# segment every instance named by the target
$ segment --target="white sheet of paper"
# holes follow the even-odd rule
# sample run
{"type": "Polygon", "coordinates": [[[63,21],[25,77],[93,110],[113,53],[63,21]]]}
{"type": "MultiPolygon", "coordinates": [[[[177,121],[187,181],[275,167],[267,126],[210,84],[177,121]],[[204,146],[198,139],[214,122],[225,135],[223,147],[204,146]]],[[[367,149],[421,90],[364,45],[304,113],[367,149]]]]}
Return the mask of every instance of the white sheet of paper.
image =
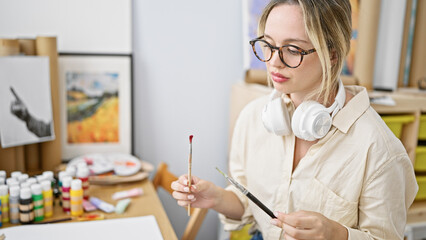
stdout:
{"type": "Polygon", "coordinates": [[[150,239],[151,240],[163,240],[159,227],[154,216],[149,216],[104,220],[81,222],[42,224],[24,225],[2,229],[0,231],[0,235],[4,234],[7,240],[23,239],[42,240],[54,240],[58,239],[65,240],[91,240],[95,239],[106,240],[115,240],[119,239],[134,240],[150,239]]]}

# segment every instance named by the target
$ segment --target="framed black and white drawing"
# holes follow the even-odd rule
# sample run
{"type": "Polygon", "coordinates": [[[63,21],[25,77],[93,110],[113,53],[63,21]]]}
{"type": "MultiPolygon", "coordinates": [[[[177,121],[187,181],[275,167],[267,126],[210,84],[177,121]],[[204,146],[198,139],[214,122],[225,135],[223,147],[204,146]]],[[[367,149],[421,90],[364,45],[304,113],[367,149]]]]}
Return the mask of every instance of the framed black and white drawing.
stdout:
{"type": "Polygon", "coordinates": [[[67,160],[84,154],[114,152],[131,154],[131,56],[127,55],[60,55],[59,60],[59,67],[62,144],[62,159],[67,160]]]}

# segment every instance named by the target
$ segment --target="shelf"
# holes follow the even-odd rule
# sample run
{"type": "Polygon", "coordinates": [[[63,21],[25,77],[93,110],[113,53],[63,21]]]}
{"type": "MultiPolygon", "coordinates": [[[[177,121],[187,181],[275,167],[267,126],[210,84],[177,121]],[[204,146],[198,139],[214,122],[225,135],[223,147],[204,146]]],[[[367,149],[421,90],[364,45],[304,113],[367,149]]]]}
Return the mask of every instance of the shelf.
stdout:
{"type": "Polygon", "coordinates": [[[408,211],[407,218],[407,224],[411,224],[421,222],[426,222],[426,200],[422,200],[424,201],[415,201],[409,209],[408,211]]]}

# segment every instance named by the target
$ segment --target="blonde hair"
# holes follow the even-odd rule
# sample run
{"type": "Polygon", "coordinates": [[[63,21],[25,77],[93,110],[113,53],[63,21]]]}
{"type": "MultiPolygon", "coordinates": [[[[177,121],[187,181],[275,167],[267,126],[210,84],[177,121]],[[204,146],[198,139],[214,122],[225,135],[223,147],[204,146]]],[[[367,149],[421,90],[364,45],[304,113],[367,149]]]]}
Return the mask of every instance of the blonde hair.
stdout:
{"type": "Polygon", "coordinates": [[[259,37],[264,35],[265,27],[267,19],[272,9],[278,5],[284,4],[295,5],[299,5],[303,13],[305,27],[307,34],[317,53],[322,67],[322,79],[320,88],[307,98],[311,98],[316,95],[318,100],[322,97],[324,105],[328,104],[329,99],[332,93],[335,92],[338,86],[338,80],[342,70],[345,58],[350,48],[350,42],[352,30],[351,17],[351,6],[349,0],[272,0],[264,9],[259,21],[258,30],[259,37]]]}

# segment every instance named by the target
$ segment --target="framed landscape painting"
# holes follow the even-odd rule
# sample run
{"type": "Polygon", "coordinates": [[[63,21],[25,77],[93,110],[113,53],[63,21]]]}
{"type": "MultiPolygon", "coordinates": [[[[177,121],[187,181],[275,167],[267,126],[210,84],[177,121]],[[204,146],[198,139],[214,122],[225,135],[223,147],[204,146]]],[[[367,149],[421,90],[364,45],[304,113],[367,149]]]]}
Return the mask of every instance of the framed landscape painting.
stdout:
{"type": "Polygon", "coordinates": [[[60,55],[59,60],[59,68],[62,144],[62,159],[67,160],[84,154],[112,152],[131,154],[131,56],[111,55],[60,55]]]}

